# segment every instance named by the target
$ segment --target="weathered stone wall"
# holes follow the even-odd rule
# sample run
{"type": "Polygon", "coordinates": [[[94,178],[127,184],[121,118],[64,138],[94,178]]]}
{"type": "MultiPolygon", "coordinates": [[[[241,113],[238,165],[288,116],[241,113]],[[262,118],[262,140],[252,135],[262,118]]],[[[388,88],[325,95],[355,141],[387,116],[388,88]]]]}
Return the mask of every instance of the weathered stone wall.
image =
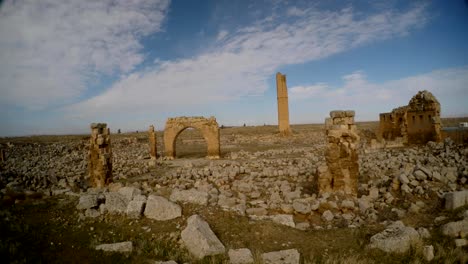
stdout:
{"type": "Polygon", "coordinates": [[[157,136],[155,132],[154,127],[155,126],[151,125],[148,132],[150,149],[150,158],[153,160],[157,159],[157,136]]]}
{"type": "Polygon", "coordinates": [[[379,138],[386,140],[394,140],[400,137],[402,138],[404,143],[415,144],[423,144],[429,141],[434,141],[439,142],[443,139],[440,131],[441,127],[440,116],[440,104],[434,96],[429,91],[421,91],[414,95],[407,106],[405,106],[393,109],[391,113],[384,113],[380,114],[379,138]]]}
{"type": "Polygon", "coordinates": [[[330,111],[330,117],[325,120],[326,129],[326,133],[328,141],[326,153],[326,165],[323,165],[318,168],[318,188],[320,193],[342,191],[344,194],[357,195],[357,185],[359,170],[357,148],[359,138],[356,127],[354,124],[354,111],[330,111]]]}
{"type": "Polygon", "coordinates": [[[95,187],[103,187],[112,181],[112,154],[110,136],[110,131],[105,123],[92,123],[91,126],[91,133],[90,146],[88,154],[88,168],[90,180],[90,184],[95,187]]]}
{"type": "Polygon", "coordinates": [[[165,154],[166,158],[170,159],[174,159],[176,156],[176,146],[175,146],[177,137],[181,132],[190,127],[195,128],[200,130],[207,144],[207,158],[212,159],[220,159],[220,136],[219,127],[215,117],[210,117],[209,119],[202,117],[178,117],[176,118],[169,118],[166,123],[164,134],[164,142],[165,154]]]}
{"type": "Polygon", "coordinates": [[[287,86],[286,81],[286,76],[278,72],[276,75],[277,89],[278,112],[278,123],[279,131],[282,136],[287,136],[291,134],[289,119],[288,98],[287,86]]]}

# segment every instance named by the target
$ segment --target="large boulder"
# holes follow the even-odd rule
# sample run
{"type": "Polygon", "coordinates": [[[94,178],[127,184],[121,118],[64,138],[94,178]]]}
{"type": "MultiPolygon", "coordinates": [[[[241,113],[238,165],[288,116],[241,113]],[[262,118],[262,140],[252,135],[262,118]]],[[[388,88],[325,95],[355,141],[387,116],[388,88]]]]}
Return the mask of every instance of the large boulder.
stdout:
{"type": "Polygon", "coordinates": [[[80,196],[78,204],[76,207],[79,210],[87,209],[97,207],[98,205],[98,195],[96,194],[87,194],[80,196]]]}
{"type": "Polygon", "coordinates": [[[199,191],[195,189],[185,190],[180,190],[174,189],[171,194],[170,199],[171,201],[175,202],[192,203],[206,206],[208,202],[208,198],[209,196],[207,192],[205,192],[199,191]]]}
{"type": "Polygon", "coordinates": [[[216,255],[225,253],[225,247],[210,228],[207,222],[202,219],[199,215],[193,215],[187,219],[187,226],[181,233],[182,242],[186,247],[191,254],[200,259],[206,256],[216,255]]]}
{"type": "Polygon", "coordinates": [[[447,236],[456,237],[468,234],[468,218],[465,218],[464,220],[453,222],[448,223],[442,226],[442,233],[447,236]]]}
{"type": "Polygon", "coordinates": [[[182,209],[179,205],[172,202],[161,196],[150,195],[146,202],[146,206],[144,211],[144,215],[149,218],[154,219],[160,221],[164,221],[176,218],[182,216],[182,209]]]}
{"type": "Polygon", "coordinates": [[[106,210],[110,213],[125,213],[128,205],[129,201],[125,196],[119,193],[115,192],[107,192],[109,193],[105,193],[105,206],[106,210]]]}
{"type": "Polygon", "coordinates": [[[445,195],[445,208],[448,210],[452,210],[465,205],[468,204],[468,190],[464,190],[462,191],[447,193],[445,195]]]}
{"type": "Polygon", "coordinates": [[[129,202],[126,211],[126,213],[129,218],[137,219],[140,218],[143,212],[144,206],[145,208],[145,203],[144,201],[134,200],[129,202]]]}
{"type": "Polygon", "coordinates": [[[397,221],[390,225],[383,231],[371,237],[369,248],[377,248],[390,253],[394,252],[397,253],[403,253],[409,250],[411,246],[415,245],[420,242],[420,237],[418,232],[414,228],[405,226],[401,221],[397,221]]]}
{"type": "Polygon", "coordinates": [[[266,253],[262,254],[261,257],[264,264],[299,264],[300,262],[300,253],[295,249],[291,249],[287,250],[284,250],[266,253]]]}

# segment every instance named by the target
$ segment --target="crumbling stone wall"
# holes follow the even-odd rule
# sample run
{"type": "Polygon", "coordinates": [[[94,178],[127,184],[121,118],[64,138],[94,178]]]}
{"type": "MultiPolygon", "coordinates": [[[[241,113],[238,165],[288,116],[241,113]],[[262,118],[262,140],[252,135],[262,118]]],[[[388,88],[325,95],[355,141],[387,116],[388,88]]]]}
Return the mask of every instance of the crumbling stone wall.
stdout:
{"type": "Polygon", "coordinates": [[[190,127],[195,128],[200,130],[207,144],[207,158],[212,159],[220,159],[220,136],[219,127],[215,117],[210,117],[209,119],[202,117],[178,117],[176,118],[169,118],[166,123],[164,134],[164,142],[165,154],[166,158],[170,159],[174,159],[176,156],[176,140],[179,134],[186,129],[190,127]]]}
{"type": "Polygon", "coordinates": [[[278,114],[278,124],[280,135],[287,136],[291,134],[291,131],[289,121],[288,97],[286,81],[286,76],[278,72],[276,75],[277,91],[278,114]]]}
{"type": "Polygon", "coordinates": [[[157,136],[155,132],[154,127],[155,126],[151,125],[148,132],[149,136],[150,154],[150,158],[153,160],[157,159],[157,136]]]}
{"type": "Polygon", "coordinates": [[[325,120],[326,130],[326,134],[328,141],[326,153],[326,165],[319,166],[318,171],[318,178],[317,185],[320,193],[329,192],[336,192],[340,191],[345,194],[357,196],[357,187],[359,171],[357,148],[359,140],[356,127],[354,123],[355,111],[330,111],[330,117],[325,120]]]}
{"type": "Polygon", "coordinates": [[[91,134],[90,145],[88,155],[88,168],[90,180],[90,184],[94,187],[103,187],[112,181],[112,154],[110,136],[110,131],[105,123],[91,123],[91,134]]]}
{"type": "Polygon", "coordinates": [[[425,90],[424,91],[420,91],[414,96],[412,98],[407,106],[405,106],[393,109],[391,113],[380,113],[379,137],[380,139],[389,140],[395,140],[402,137],[402,143],[417,144],[424,144],[430,141],[440,142],[442,140],[440,114],[440,104],[436,98],[429,92],[425,90]]]}

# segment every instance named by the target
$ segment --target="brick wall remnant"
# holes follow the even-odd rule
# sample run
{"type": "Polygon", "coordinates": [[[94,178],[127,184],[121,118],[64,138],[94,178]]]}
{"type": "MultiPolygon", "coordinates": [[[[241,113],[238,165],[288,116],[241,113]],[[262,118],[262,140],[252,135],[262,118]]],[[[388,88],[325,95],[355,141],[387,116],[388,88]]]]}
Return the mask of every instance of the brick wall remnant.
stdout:
{"type": "Polygon", "coordinates": [[[318,168],[318,188],[320,193],[329,193],[341,191],[345,194],[357,196],[357,187],[359,171],[357,148],[359,142],[359,138],[354,121],[355,111],[330,111],[330,118],[326,118],[325,122],[326,128],[326,134],[328,142],[326,153],[326,165],[323,165],[318,168]]]}

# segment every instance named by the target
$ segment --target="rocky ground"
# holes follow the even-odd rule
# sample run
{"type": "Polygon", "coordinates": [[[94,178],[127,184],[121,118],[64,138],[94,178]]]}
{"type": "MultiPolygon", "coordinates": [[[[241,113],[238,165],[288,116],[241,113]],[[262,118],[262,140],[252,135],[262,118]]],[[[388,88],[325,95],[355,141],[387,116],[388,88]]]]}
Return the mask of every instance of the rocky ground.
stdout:
{"type": "MultiPolygon", "coordinates": [[[[149,159],[146,133],[112,135],[114,182],[105,189],[90,188],[87,183],[86,158],[89,137],[83,136],[1,139],[7,160],[0,163],[1,215],[2,239],[0,253],[11,262],[127,262],[140,262],[174,261],[178,263],[340,263],[372,263],[377,261],[385,263],[420,262],[465,263],[468,259],[466,235],[468,231],[468,146],[456,144],[449,140],[440,143],[389,149],[370,149],[367,144],[374,135],[375,124],[359,124],[361,137],[359,197],[348,197],[339,193],[318,195],[314,184],[318,166],[324,163],[325,139],[322,125],[293,126],[294,134],[291,138],[280,138],[272,126],[221,129],[222,160],[205,160],[206,146],[200,134],[191,130],[183,132],[177,142],[177,159],[170,161],[160,159],[156,162],[149,159]]],[[[159,143],[158,150],[162,153],[163,147],[159,143]]]]}

